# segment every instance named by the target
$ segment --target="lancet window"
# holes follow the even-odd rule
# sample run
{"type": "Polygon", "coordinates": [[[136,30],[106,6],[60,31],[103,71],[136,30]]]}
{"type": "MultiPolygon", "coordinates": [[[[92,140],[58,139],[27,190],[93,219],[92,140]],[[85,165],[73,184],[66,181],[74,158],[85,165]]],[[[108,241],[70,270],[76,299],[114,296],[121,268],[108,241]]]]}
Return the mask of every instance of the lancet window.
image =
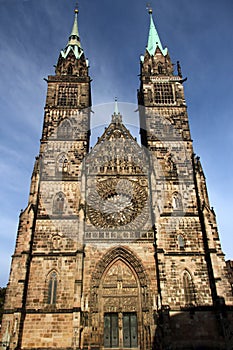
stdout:
{"type": "Polygon", "coordinates": [[[195,299],[195,293],[194,284],[191,276],[189,272],[187,271],[186,270],[183,274],[183,282],[184,294],[185,304],[190,305],[190,304],[194,304],[196,300],[195,299]]]}
{"type": "Polygon", "coordinates": [[[64,154],[60,154],[57,159],[56,165],[56,169],[58,173],[67,174],[69,170],[68,168],[69,166],[68,158],[66,154],[62,153],[64,154]]]}
{"type": "Polygon", "coordinates": [[[70,64],[67,69],[67,73],[68,75],[72,75],[73,73],[73,68],[71,64],[70,64]]]}
{"type": "Polygon", "coordinates": [[[47,303],[50,305],[54,305],[56,304],[57,294],[57,273],[54,271],[50,274],[48,284],[48,296],[47,303]]]}
{"type": "Polygon", "coordinates": [[[179,249],[184,250],[185,246],[185,243],[184,239],[182,235],[178,235],[178,243],[179,249]]]}
{"type": "Polygon", "coordinates": [[[73,132],[71,122],[69,120],[65,119],[66,120],[62,121],[58,128],[58,138],[63,139],[68,139],[72,138],[72,134],[73,132]]]}
{"type": "Polygon", "coordinates": [[[64,211],[65,195],[64,196],[63,192],[60,192],[56,194],[54,198],[53,205],[53,214],[62,214],[64,211]]]}
{"type": "Polygon", "coordinates": [[[172,206],[174,210],[182,210],[182,201],[181,197],[179,193],[175,192],[173,195],[172,202],[172,206]]]}

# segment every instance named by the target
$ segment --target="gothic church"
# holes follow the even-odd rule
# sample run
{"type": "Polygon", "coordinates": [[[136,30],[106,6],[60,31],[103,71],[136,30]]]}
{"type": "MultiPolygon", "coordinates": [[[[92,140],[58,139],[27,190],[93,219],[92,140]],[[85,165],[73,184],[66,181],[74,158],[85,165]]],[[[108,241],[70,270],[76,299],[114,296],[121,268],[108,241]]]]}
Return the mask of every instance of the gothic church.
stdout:
{"type": "Polygon", "coordinates": [[[138,92],[138,103],[141,143],[137,142],[123,123],[124,119],[116,103],[110,123],[94,147],[90,149],[91,81],[88,71],[88,63],[81,45],[78,28],[78,10],[75,10],[74,24],[67,45],[60,53],[54,74],[46,79],[48,85],[40,150],[33,169],[28,206],[20,215],[15,251],[13,256],[1,332],[0,349],[50,349],[68,350],[75,349],[135,349],[145,350],[156,349],[232,349],[232,295],[218,234],[215,215],[209,203],[204,173],[199,158],[194,155],[189,126],[183,85],[184,81],[179,63],[176,73],[167,49],[163,47],[154,23],[151,10],[149,11],[150,23],[148,41],[145,53],[140,60],[140,86],[138,92]]]}

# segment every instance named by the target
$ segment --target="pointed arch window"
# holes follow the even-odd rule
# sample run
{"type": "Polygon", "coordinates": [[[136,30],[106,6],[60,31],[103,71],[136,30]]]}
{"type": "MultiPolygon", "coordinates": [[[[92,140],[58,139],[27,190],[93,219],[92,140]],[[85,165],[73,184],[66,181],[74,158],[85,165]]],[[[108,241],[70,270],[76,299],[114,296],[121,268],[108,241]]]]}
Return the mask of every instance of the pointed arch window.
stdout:
{"type": "Polygon", "coordinates": [[[182,201],[181,197],[179,193],[175,192],[173,195],[172,202],[172,206],[174,210],[182,210],[182,201]]]}
{"type": "Polygon", "coordinates": [[[172,120],[170,120],[167,118],[165,118],[163,124],[163,133],[165,134],[163,134],[166,138],[166,136],[173,137],[174,135],[174,127],[171,121],[172,120]]]}
{"type": "Polygon", "coordinates": [[[73,73],[73,68],[71,64],[70,63],[67,69],[67,73],[68,75],[72,75],[73,73]]]}
{"type": "Polygon", "coordinates": [[[178,243],[179,249],[184,250],[185,246],[185,243],[184,239],[182,235],[178,235],[178,243]]]}
{"type": "Polygon", "coordinates": [[[60,154],[57,159],[56,169],[58,173],[67,174],[69,170],[69,163],[68,158],[66,154],[60,154]]]}
{"type": "Polygon", "coordinates": [[[53,214],[62,214],[64,212],[65,196],[63,193],[64,192],[60,192],[56,194],[54,198],[53,205],[53,214]]]}
{"type": "Polygon", "coordinates": [[[57,296],[57,274],[54,270],[50,275],[49,277],[48,286],[48,295],[47,304],[51,305],[55,305],[56,304],[57,296]]]}
{"type": "Polygon", "coordinates": [[[194,284],[191,276],[189,272],[188,271],[184,271],[183,276],[183,281],[184,295],[185,303],[186,305],[195,304],[196,301],[195,294],[194,284]]]}
{"type": "MultiPolygon", "coordinates": [[[[166,176],[174,178],[177,178],[178,176],[176,161],[169,153],[166,158],[166,176]]],[[[172,195],[171,202],[173,208],[174,208],[173,197],[172,195]]]]}
{"type": "Polygon", "coordinates": [[[163,73],[163,69],[161,64],[159,64],[158,67],[158,73],[161,74],[163,73]]]}
{"type": "Polygon", "coordinates": [[[58,138],[64,139],[68,139],[72,138],[72,128],[71,124],[69,120],[65,119],[66,120],[62,121],[58,128],[58,138]]]}

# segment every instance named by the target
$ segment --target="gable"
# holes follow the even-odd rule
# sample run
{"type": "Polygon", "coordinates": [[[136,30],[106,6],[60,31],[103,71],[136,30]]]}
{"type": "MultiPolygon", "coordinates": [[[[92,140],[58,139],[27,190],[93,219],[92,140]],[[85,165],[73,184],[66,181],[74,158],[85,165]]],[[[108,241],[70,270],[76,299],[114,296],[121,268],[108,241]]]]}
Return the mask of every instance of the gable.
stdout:
{"type": "Polygon", "coordinates": [[[141,173],[145,174],[147,171],[147,157],[144,148],[140,146],[123,123],[116,123],[112,122],[106,129],[87,157],[86,162],[88,173],[103,173],[120,174],[122,173],[127,174],[131,173],[137,174],[141,173]]]}

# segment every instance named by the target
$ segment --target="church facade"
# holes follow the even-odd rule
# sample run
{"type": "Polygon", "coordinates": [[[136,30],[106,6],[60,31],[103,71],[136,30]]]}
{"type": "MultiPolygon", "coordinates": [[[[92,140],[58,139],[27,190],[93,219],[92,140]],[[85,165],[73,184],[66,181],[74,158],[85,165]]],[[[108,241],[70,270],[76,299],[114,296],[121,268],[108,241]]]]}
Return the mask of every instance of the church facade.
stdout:
{"type": "Polygon", "coordinates": [[[88,71],[88,65],[80,41],[76,9],[73,28],[67,45],[60,53],[54,76],[49,76],[43,128],[39,155],[36,159],[31,181],[29,200],[27,207],[20,215],[16,244],[7,290],[0,342],[0,349],[123,349],[232,349],[232,295],[217,229],[215,214],[209,203],[204,173],[199,158],[195,156],[192,145],[183,85],[184,81],[179,63],[176,74],[167,49],[163,47],[149,10],[150,24],[147,48],[140,60],[140,86],[138,93],[141,145],[136,141],[124,124],[116,102],[111,122],[94,147],[90,149],[91,81],[88,71]]]}

